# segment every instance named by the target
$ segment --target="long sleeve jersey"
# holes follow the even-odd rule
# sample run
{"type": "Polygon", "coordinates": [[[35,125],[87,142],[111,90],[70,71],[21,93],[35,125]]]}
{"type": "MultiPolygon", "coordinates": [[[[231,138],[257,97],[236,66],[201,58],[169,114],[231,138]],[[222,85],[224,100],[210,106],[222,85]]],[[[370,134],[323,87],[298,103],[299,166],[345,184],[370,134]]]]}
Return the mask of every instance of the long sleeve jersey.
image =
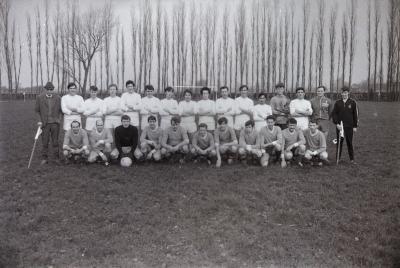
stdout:
{"type": "Polygon", "coordinates": [[[89,139],[90,145],[92,150],[104,150],[105,146],[105,143],[113,143],[113,137],[110,130],[105,128],[100,132],[98,132],[97,129],[95,129],[89,133],[89,139]],[[97,142],[101,140],[105,141],[104,142],[104,143],[96,145],[97,142]]]}
{"type": "Polygon", "coordinates": [[[136,149],[138,141],[138,129],[134,126],[130,125],[126,128],[122,125],[115,128],[115,143],[116,147],[121,154],[122,149],[120,148],[125,147],[132,147],[132,152],[136,149]]]}
{"type": "Polygon", "coordinates": [[[284,150],[285,149],[295,143],[297,143],[300,145],[304,145],[306,142],[304,137],[303,132],[301,129],[297,128],[292,132],[288,128],[282,131],[282,135],[283,139],[282,138],[284,150]]]}
{"type": "Polygon", "coordinates": [[[86,131],[83,129],[79,129],[79,131],[76,135],[71,128],[66,133],[64,137],[64,140],[63,145],[66,145],[72,148],[73,149],[79,149],[85,146],[87,147],[89,144],[88,136],[86,131]]]}
{"type": "Polygon", "coordinates": [[[335,102],[335,103],[332,114],[332,118],[334,123],[339,125],[342,120],[343,122],[343,126],[346,127],[350,127],[354,128],[358,127],[358,110],[356,102],[352,99],[348,98],[346,102],[345,102],[341,99],[335,102]]]}
{"type": "Polygon", "coordinates": [[[84,101],[83,110],[83,115],[85,115],[87,117],[102,117],[103,113],[103,100],[99,99],[101,98],[96,98],[94,99],[90,98],[84,101]]]}
{"type": "Polygon", "coordinates": [[[318,130],[313,134],[310,129],[308,129],[304,131],[304,135],[306,142],[307,148],[313,151],[317,151],[319,153],[326,151],[326,141],[325,136],[322,132],[318,130]]]}
{"type": "Polygon", "coordinates": [[[84,101],[81,95],[74,95],[66,94],[68,95],[64,95],[61,99],[61,108],[63,113],[68,116],[69,115],[70,115],[83,112],[84,101]]]}

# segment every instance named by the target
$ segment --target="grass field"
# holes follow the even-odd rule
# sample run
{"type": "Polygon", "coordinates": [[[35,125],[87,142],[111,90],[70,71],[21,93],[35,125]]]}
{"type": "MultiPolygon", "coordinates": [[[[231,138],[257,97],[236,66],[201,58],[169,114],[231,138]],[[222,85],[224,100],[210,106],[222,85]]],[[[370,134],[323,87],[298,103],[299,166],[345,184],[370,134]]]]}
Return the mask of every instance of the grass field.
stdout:
{"type": "MultiPolygon", "coordinates": [[[[31,170],[26,169],[36,129],[36,118],[33,112],[33,102],[0,102],[0,267],[243,267],[400,267],[400,173],[398,167],[400,163],[400,103],[374,103],[360,102],[360,127],[355,137],[356,165],[349,165],[346,148],[344,155],[345,162],[339,166],[281,168],[277,165],[264,169],[254,166],[245,167],[240,164],[215,169],[202,164],[171,165],[166,163],[156,164],[143,164],[125,169],[115,166],[106,167],[97,165],[39,166],[40,154],[36,153],[31,170]]],[[[333,161],[334,149],[330,143],[329,158],[333,161]]]]}

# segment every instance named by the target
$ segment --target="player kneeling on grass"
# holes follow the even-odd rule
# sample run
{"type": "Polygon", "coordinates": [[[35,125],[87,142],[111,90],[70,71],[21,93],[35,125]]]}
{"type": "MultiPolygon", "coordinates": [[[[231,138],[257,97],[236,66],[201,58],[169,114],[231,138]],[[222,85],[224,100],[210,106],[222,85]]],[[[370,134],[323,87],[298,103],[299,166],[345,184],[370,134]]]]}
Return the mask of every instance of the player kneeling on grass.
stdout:
{"type": "Polygon", "coordinates": [[[203,123],[200,123],[198,127],[199,129],[193,136],[191,152],[195,159],[193,160],[196,162],[203,158],[205,158],[206,159],[208,164],[210,165],[213,160],[216,156],[216,153],[214,139],[211,133],[207,131],[207,124],[203,123]]]}
{"type": "Polygon", "coordinates": [[[71,160],[75,161],[79,161],[87,158],[89,151],[88,147],[89,143],[87,134],[85,130],[81,128],[81,123],[77,121],[73,121],[70,125],[71,128],[67,131],[64,137],[63,148],[63,154],[65,158],[67,164],[71,160]]]}
{"type": "Polygon", "coordinates": [[[184,158],[189,152],[189,140],[187,132],[184,128],[180,126],[180,117],[171,117],[171,126],[164,130],[161,144],[162,146],[161,153],[168,158],[174,155],[180,155],[179,163],[184,163],[184,158]]]}
{"type": "MultiPolygon", "coordinates": [[[[235,132],[232,128],[228,126],[228,121],[226,117],[222,117],[218,119],[218,126],[214,133],[215,144],[217,152],[223,157],[227,159],[228,164],[232,163],[235,157],[238,150],[238,143],[237,138],[235,132]]],[[[217,163],[217,167],[220,166],[220,163],[217,163]]]]}
{"type": "Polygon", "coordinates": [[[116,149],[111,152],[111,159],[120,159],[121,166],[127,167],[132,164],[133,159],[138,159],[142,157],[142,153],[140,151],[137,147],[138,141],[138,129],[134,126],[130,124],[130,117],[127,115],[123,115],[121,118],[122,125],[115,128],[115,143],[116,149]]]}
{"type": "Polygon", "coordinates": [[[254,126],[255,126],[255,122],[253,120],[249,120],[245,122],[245,128],[241,130],[240,134],[239,143],[239,151],[238,149],[240,159],[242,163],[247,164],[247,159],[257,160],[261,158],[262,154],[260,147],[258,143],[258,134],[254,126]]]}
{"type": "Polygon", "coordinates": [[[260,164],[264,167],[267,167],[271,156],[275,156],[277,158],[274,160],[279,161],[281,158],[281,166],[284,167],[286,166],[282,149],[282,132],[280,127],[275,125],[275,118],[272,114],[266,118],[267,123],[267,127],[262,127],[259,133],[259,143],[263,154],[260,160],[260,164]]]}
{"type": "Polygon", "coordinates": [[[303,166],[302,161],[306,148],[305,144],[306,142],[303,133],[301,129],[297,127],[297,120],[294,118],[290,118],[288,121],[288,128],[282,131],[284,152],[284,159],[290,161],[295,158],[296,158],[299,166],[303,166]]]}
{"type": "Polygon", "coordinates": [[[104,163],[107,167],[109,164],[109,156],[112,150],[111,146],[113,142],[113,137],[109,129],[104,129],[104,123],[102,119],[98,119],[95,123],[95,127],[93,129],[89,134],[89,138],[90,146],[91,150],[88,159],[88,163],[94,163],[100,158],[104,163]]]}
{"type": "MultiPolygon", "coordinates": [[[[322,165],[322,164],[321,160],[327,164],[329,163],[328,160],[328,154],[326,150],[327,148],[326,143],[325,136],[319,129],[318,131],[318,126],[316,121],[317,120],[313,119],[309,122],[309,128],[304,131],[304,136],[306,141],[307,147],[307,149],[305,153],[305,157],[307,160],[311,160],[316,157],[319,162],[318,161],[318,165],[322,165]]],[[[313,163],[312,161],[311,164],[313,163]]]]}
{"type": "Polygon", "coordinates": [[[154,115],[150,115],[147,120],[148,120],[148,126],[145,127],[141,134],[140,140],[141,144],[140,145],[140,149],[143,154],[147,160],[153,159],[156,161],[160,161],[162,157],[161,156],[161,144],[163,133],[162,128],[157,126],[157,121],[154,115]]]}

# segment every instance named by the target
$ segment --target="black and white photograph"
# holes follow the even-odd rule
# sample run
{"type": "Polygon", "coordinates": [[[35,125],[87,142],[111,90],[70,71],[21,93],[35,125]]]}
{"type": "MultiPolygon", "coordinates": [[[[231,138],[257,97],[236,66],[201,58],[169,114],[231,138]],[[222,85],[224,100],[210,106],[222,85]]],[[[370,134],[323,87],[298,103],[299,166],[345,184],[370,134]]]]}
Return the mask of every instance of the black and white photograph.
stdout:
{"type": "Polygon", "coordinates": [[[400,0],[0,0],[0,268],[39,267],[159,267],[163,268],[184,267],[400,267],[400,0]]]}

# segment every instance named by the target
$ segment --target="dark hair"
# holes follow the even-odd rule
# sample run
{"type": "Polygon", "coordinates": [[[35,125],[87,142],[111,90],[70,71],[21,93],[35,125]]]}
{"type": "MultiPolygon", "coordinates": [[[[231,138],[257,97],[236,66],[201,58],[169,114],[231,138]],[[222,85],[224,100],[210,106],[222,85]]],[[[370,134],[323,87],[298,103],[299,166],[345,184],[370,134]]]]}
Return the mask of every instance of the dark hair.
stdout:
{"type": "Polygon", "coordinates": [[[314,123],[318,125],[318,123],[317,119],[313,118],[311,119],[310,119],[309,123],[314,123]]]}
{"type": "Polygon", "coordinates": [[[239,92],[243,90],[245,87],[248,91],[248,86],[246,85],[241,85],[239,88],[239,92]]]}
{"type": "Polygon", "coordinates": [[[150,90],[150,91],[154,91],[154,87],[151,85],[145,85],[145,91],[150,90]]]}
{"type": "Polygon", "coordinates": [[[254,127],[254,121],[253,120],[249,120],[245,122],[245,127],[252,125],[250,126],[254,127]]]}
{"type": "Polygon", "coordinates": [[[135,87],[135,83],[131,80],[127,80],[125,84],[126,87],[131,84],[134,88],[135,87]]]}
{"type": "Polygon", "coordinates": [[[181,122],[180,117],[176,116],[173,116],[170,121],[172,122],[170,123],[174,122],[179,124],[181,122]]]}
{"type": "Polygon", "coordinates": [[[296,89],[296,93],[298,93],[298,91],[302,90],[304,93],[305,91],[303,87],[299,87],[297,88],[296,89]]]}
{"type": "Polygon", "coordinates": [[[273,115],[268,115],[266,119],[266,121],[270,119],[271,119],[275,121],[275,116],[273,115]]]}
{"type": "Polygon", "coordinates": [[[201,96],[202,95],[204,91],[208,91],[209,95],[211,93],[211,89],[207,87],[203,87],[200,91],[201,96]]]}
{"type": "Polygon", "coordinates": [[[288,120],[288,124],[296,124],[297,126],[297,120],[294,118],[289,118],[288,120]]]}
{"type": "Polygon", "coordinates": [[[267,99],[267,97],[265,93],[260,93],[258,96],[259,99],[262,95],[263,96],[267,99]]]}
{"type": "Polygon", "coordinates": [[[323,88],[324,91],[326,91],[326,87],[322,85],[320,85],[316,88],[318,89],[319,88],[323,88]]]}
{"type": "Polygon", "coordinates": [[[98,90],[97,86],[93,85],[94,86],[90,86],[90,91],[92,91],[97,92],[98,90]]]}
{"type": "Polygon", "coordinates": [[[192,97],[193,94],[191,90],[187,89],[184,91],[184,95],[186,95],[186,93],[189,93],[192,97]]]}
{"type": "Polygon", "coordinates": [[[164,91],[165,92],[174,92],[174,91],[173,87],[169,86],[165,88],[164,91]]]}
{"type": "Polygon", "coordinates": [[[223,124],[223,123],[227,124],[228,123],[228,119],[226,117],[222,117],[217,120],[219,121],[217,121],[219,125],[223,124]]]}
{"type": "Polygon", "coordinates": [[[222,91],[222,89],[227,89],[228,92],[229,90],[228,86],[222,86],[222,88],[221,86],[219,90],[222,91]]]}
{"type": "Polygon", "coordinates": [[[118,88],[116,84],[111,84],[108,86],[108,90],[110,90],[111,87],[115,87],[117,91],[118,89],[118,88]]]}
{"type": "Polygon", "coordinates": [[[69,89],[73,86],[77,87],[75,83],[74,82],[70,82],[69,84],[68,82],[67,89],[69,89]]]}
{"type": "Polygon", "coordinates": [[[208,128],[207,124],[203,123],[200,123],[198,126],[199,130],[201,128],[206,128],[207,129],[208,128]]]}
{"type": "Polygon", "coordinates": [[[349,87],[345,86],[344,86],[341,88],[342,92],[345,91],[349,92],[350,91],[349,87]]]}
{"type": "Polygon", "coordinates": [[[73,121],[72,121],[70,125],[72,129],[72,124],[77,123],[80,128],[81,124],[79,121],[75,120],[73,121]]]}
{"type": "Polygon", "coordinates": [[[283,87],[284,89],[285,85],[283,82],[280,82],[276,84],[275,87],[276,88],[278,88],[283,87]]]}
{"type": "Polygon", "coordinates": [[[155,116],[151,115],[150,115],[147,120],[149,122],[151,121],[149,120],[157,121],[155,116]]]}
{"type": "Polygon", "coordinates": [[[121,122],[124,120],[129,120],[130,122],[131,118],[127,115],[122,115],[121,118],[121,122]]]}

